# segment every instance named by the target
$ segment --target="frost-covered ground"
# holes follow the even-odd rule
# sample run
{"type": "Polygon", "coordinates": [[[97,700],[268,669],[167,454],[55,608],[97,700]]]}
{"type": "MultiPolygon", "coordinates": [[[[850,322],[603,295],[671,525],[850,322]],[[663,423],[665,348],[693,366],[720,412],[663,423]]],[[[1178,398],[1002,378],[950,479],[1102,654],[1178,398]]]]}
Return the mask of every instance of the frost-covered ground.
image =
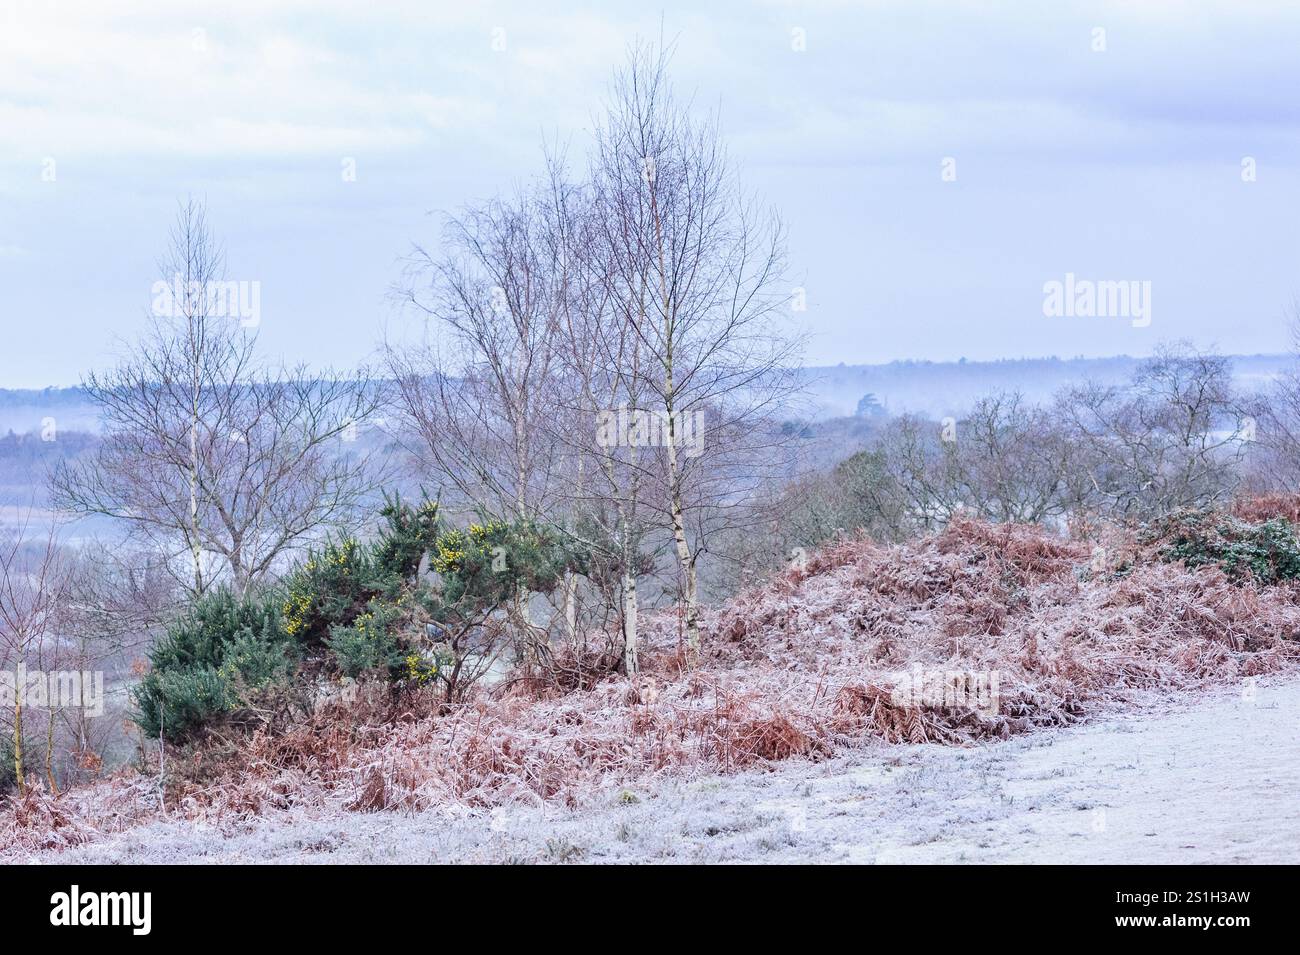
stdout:
{"type": "Polygon", "coordinates": [[[881,745],[818,763],[791,760],[768,772],[661,782],[653,789],[611,791],[599,805],[581,810],[517,808],[478,814],[347,814],[324,818],[275,817],[232,832],[180,822],[150,824],[109,840],[35,858],[42,862],[300,862],[327,863],[509,862],[1194,863],[1300,863],[1300,683],[1293,679],[1176,703],[1155,704],[1145,712],[968,748],[881,745]]]}

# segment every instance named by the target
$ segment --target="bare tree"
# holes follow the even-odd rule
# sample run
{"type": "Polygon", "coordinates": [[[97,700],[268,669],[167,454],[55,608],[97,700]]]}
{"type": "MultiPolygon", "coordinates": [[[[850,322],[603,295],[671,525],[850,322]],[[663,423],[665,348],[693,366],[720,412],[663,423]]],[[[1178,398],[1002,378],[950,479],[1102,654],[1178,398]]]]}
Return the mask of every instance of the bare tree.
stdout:
{"type": "Polygon", "coordinates": [[[965,505],[994,521],[1040,523],[1061,516],[1068,507],[1071,472],[1079,465],[1078,454],[1049,410],[1028,404],[1018,392],[998,392],[979,400],[969,414],[958,423],[955,443],[965,505]]]}
{"type": "Polygon", "coordinates": [[[69,554],[66,598],[57,619],[64,647],[64,665],[75,671],[100,673],[109,693],[98,716],[79,706],[60,711],[64,743],[62,775],[65,779],[89,779],[107,764],[112,751],[121,744],[128,704],[110,690],[133,683],[143,669],[145,653],[175,614],[176,582],[166,566],[165,555],[98,541],[88,541],[69,554]]]}
{"type": "Polygon", "coordinates": [[[468,503],[500,516],[533,518],[547,510],[554,499],[555,448],[543,438],[551,431],[543,425],[552,408],[560,298],[566,265],[547,237],[538,211],[545,195],[526,192],[510,201],[496,199],[447,220],[446,249],[435,253],[417,245],[410,255],[398,297],[428,320],[425,338],[416,348],[391,346],[386,349],[388,370],[395,383],[398,414],[416,441],[415,454],[468,503]]]}
{"type": "Polygon", "coordinates": [[[83,385],[100,410],[106,432],[95,452],[83,460],[61,465],[51,478],[55,504],[77,514],[107,515],[121,521],[153,544],[179,548],[189,556],[188,590],[202,594],[216,577],[242,589],[270,573],[280,558],[324,529],[354,520],[354,505],[373,489],[376,476],[371,459],[346,442],[379,405],[376,390],[361,376],[342,378],[262,365],[255,358],[255,334],[213,306],[222,291],[223,255],[207,227],[202,207],[191,201],[181,207],[162,274],[174,276],[181,291],[114,371],[88,375],[83,385]]]}
{"type": "MultiPolygon", "coordinates": [[[[399,296],[430,319],[434,335],[420,351],[388,349],[400,410],[421,456],[467,502],[498,513],[543,520],[564,528],[592,559],[588,581],[617,606],[624,669],[635,673],[639,582],[665,534],[675,553],[687,642],[693,654],[699,647],[698,563],[717,532],[757,520],[750,507],[766,474],[779,470],[782,434],[771,418],[795,389],[796,344],[778,320],[790,297],[782,285],[783,251],[781,224],[741,191],[723,152],[716,122],[697,123],[668,91],[665,54],[639,48],[614,82],[609,110],[598,128],[587,183],[575,186],[554,159],[541,185],[470,210],[450,222],[448,248],[436,255],[417,247],[399,296]]],[[[566,630],[574,633],[576,579],[565,584],[566,630]]]]}
{"type": "Polygon", "coordinates": [[[1230,361],[1223,357],[1194,351],[1184,344],[1161,349],[1139,367],[1131,383],[1123,388],[1092,383],[1065,390],[1055,407],[1072,440],[1086,449],[1090,477],[1098,500],[1113,515],[1140,520],[1158,518],[1180,508],[1213,505],[1228,498],[1236,485],[1240,462],[1244,453],[1242,403],[1232,390],[1230,361]]]}
{"type": "Polygon", "coordinates": [[[1239,399],[1232,393],[1228,361],[1176,345],[1143,363],[1126,386],[1089,383],[1065,389],[1049,407],[1030,406],[1018,393],[996,393],[981,399],[967,415],[940,423],[906,415],[889,423],[878,444],[888,475],[906,499],[911,518],[921,530],[943,525],[960,507],[993,521],[1047,523],[1063,519],[1085,523],[1096,512],[1145,521],[1183,507],[1213,504],[1229,496],[1236,482],[1246,424],[1239,399]]]}
{"type": "Polygon", "coordinates": [[[644,344],[634,329],[638,310],[632,309],[620,283],[616,246],[612,247],[599,217],[601,206],[588,196],[568,204],[567,215],[555,217],[555,225],[564,231],[568,259],[576,265],[566,290],[563,312],[560,402],[552,422],[553,433],[574,466],[565,471],[570,532],[589,556],[587,575],[618,619],[623,669],[629,677],[639,669],[638,640],[641,577],[653,569],[653,557],[643,549],[652,530],[651,514],[643,498],[643,489],[650,481],[655,461],[634,442],[602,439],[599,423],[611,416],[643,414],[649,397],[642,371],[647,358],[644,344]]]}
{"type": "Polygon", "coordinates": [[[1293,354],[1298,360],[1251,400],[1243,421],[1244,438],[1249,441],[1249,466],[1247,478],[1253,490],[1260,492],[1281,491],[1291,493],[1300,493],[1300,300],[1293,302],[1288,311],[1293,354]]]}
{"type": "Polygon", "coordinates": [[[957,438],[959,427],[956,422],[942,424],[909,413],[893,420],[880,437],[876,447],[882,454],[886,471],[902,497],[911,521],[921,530],[930,530],[944,525],[963,504],[964,490],[960,463],[957,457],[957,438]]]}
{"type": "MultiPolygon", "coordinates": [[[[459,495],[460,503],[498,516],[530,521],[548,520],[558,502],[556,475],[562,464],[550,419],[556,405],[557,339],[568,271],[565,249],[549,226],[549,203],[563,203],[565,183],[557,176],[549,184],[477,206],[447,221],[447,246],[436,254],[416,245],[396,295],[427,320],[425,340],[416,348],[387,347],[386,355],[403,434],[414,436],[414,456],[459,495]]],[[[532,655],[544,655],[545,631],[533,623],[526,592],[521,587],[511,611],[532,655]]],[[[572,595],[572,582],[566,580],[565,595],[572,595]]]]}
{"type": "Polygon", "coordinates": [[[786,371],[796,364],[797,342],[777,320],[789,301],[789,289],[782,287],[784,260],[783,233],[779,220],[742,192],[724,150],[716,118],[697,122],[687,105],[675,100],[666,76],[668,51],[644,46],[633,50],[628,66],[616,75],[607,112],[597,131],[592,181],[604,246],[614,251],[610,285],[617,299],[614,311],[626,315],[644,361],[639,373],[654,403],[649,417],[638,418],[633,428],[658,429],[658,438],[644,444],[663,460],[664,484],[658,497],[673,539],[679,570],[688,648],[699,651],[699,613],[697,563],[714,529],[737,519],[748,496],[737,480],[761,480],[753,467],[765,456],[745,453],[764,443],[769,461],[777,444],[766,420],[795,388],[786,371]]]}
{"type": "MultiPolygon", "coordinates": [[[[11,732],[15,780],[20,793],[25,793],[27,776],[25,714],[28,693],[25,679],[16,679],[17,671],[33,664],[38,671],[55,664],[59,649],[56,621],[64,598],[67,580],[66,567],[58,542],[56,530],[52,524],[40,540],[31,533],[31,514],[29,510],[17,528],[0,540],[0,658],[4,669],[14,674],[11,732]]],[[[53,701],[47,700],[46,776],[51,790],[55,788],[52,767],[54,712],[53,701]]]]}

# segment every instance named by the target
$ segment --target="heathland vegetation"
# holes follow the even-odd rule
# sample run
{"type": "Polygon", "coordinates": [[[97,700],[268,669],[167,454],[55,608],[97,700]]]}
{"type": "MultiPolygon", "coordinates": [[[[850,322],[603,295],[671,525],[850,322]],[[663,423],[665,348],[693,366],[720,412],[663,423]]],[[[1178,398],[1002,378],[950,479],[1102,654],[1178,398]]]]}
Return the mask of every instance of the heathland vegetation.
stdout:
{"type": "Polygon", "coordinates": [[[428,327],[425,340],[384,342],[374,366],[341,373],[264,362],[253,331],[210,311],[206,285],[223,280],[223,252],[199,203],[183,203],[164,258],[182,293],[117,367],[85,378],[102,430],[65,453],[50,477],[50,503],[62,513],[112,523],[113,546],[20,526],[0,545],[0,661],[7,667],[110,672],[107,720],[16,692],[4,738],[0,840],[9,850],[68,845],[163,814],[220,819],[305,807],[363,811],[553,798],[572,803],[662,772],[721,771],[863,743],[979,741],[1075,721],[1106,705],[1293,668],[1300,653],[1300,372],[1248,393],[1235,385],[1229,360],[1171,343],[1119,381],[1073,384],[1044,399],[996,388],[952,418],[897,414],[864,395],[854,421],[816,425],[800,413],[803,375],[779,217],[744,190],[715,122],[673,96],[662,51],[639,48],[616,78],[582,164],[549,154],[536,180],[450,217],[442,246],[411,250],[393,299],[428,327]]]}

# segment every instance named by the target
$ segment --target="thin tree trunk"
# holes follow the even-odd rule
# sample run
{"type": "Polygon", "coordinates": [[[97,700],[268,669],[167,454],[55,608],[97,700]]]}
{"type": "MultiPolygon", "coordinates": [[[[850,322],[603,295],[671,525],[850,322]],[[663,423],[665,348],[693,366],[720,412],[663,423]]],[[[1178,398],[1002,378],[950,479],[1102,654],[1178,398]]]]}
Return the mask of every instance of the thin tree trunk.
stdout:
{"type": "Polygon", "coordinates": [[[636,575],[625,573],[623,577],[624,598],[623,603],[623,652],[626,675],[630,678],[635,676],[639,669],[637,639],[638,641],[638,605],[636,575]]]}
{"type": "Polygon", "coordinates": [[[695,562],[685,531],[681,488],[682,478],[677,455],[676,440],[674,361],[675,310],[668,284],[660,213],[655,192],[651,190],[651,206],[654,219],[664,322],[664,402],[668,434],[667,453],[669,472],[670,512],[677,555],[683,580],[688,651],[692,663],[698,656],[700,642],[698,622],[697,588],[695,562]]]}
{"type": "MultiPolygon", "coordinates": [[[[623,585],[624,593],[622,617],[624,646],[623,651],[625,672],[629,679],[635,676],[639,669],[638,644],[638,610],[636,549],[632,531],[631,514],[638,498],[640,481],[637,470],[639,456],[637,447],[633,444],[628,448],[632,475],[629,499],[618,504],[621,522],[620,535],[620,548],[623,567],[623,585]]],[[[613,466],[612,457],[606,457],[613,487],[613,466]]]]}
{"type": "Polygon", "coordinates": [[[51,794],[58,795],[58,788],[54,777],[53,770],[54,737],[55,729],[55,711],[52,705],[49,710],[47,729],[47,746],[45,756],[45,772],[51,794]]]}
{"type": "MultiPolygon", "coordinates": [[[[695,560],[686,535],[681,488],[681,475],[676,446],[676,427],[673,403],[670,397],[666,404],[668,439],[666,443],[669,475],[670,514],[676,550],[684,587],[685,615],[688,649],[693,659],[698,655],[700,644],[698,619],[699,615],[695,560]]],[[[672,365],[669,357],[666,374],[666,391],[671,396],[673,384],[672,365]]]]}
{"type": "Polygon", "coordinates": [[[228,562],[231,568],[232,582],[239,594],[244,595],[248,593],[250,581],[244,566],[243,555],[243,538],[240,532],[231,532],[231,544],[228,556],[228,562]]]}
{"type": "MultiPolygon", "coordinates": [[[[522,581],[517,586],[514,598],[515,612],[525,635],[525,647],[536,663],[541,661],[545,638],[540,638],[532,622],[529,594],[522,581]]],[[[525,491],[526,470],[524,466],[524,435],[521,421],[517,417],[514,424],[516,456],[516,476],[515,505],[519,520],[524,521],[529,518],[529,510],[527,506],[525,491]]]]}
{"type": "Polygon", "coordinates": [[[675,449],[672,444],[672,430],[670,425],[670,434],[668,454],[670,478],[670,511],[677,556],[684,583],[685,617],[688,647],[693,657],[698,654],[700,645],[699,628],[699,612],[697,594],[697,581],[695,561],[686,536],[675,449]]]}
{"type": "Polygon", "coordinates": [[[14,760],[15,776],[20,797],[26,794],[24,766],[22,716],[22,703],[17,698],[14,707],[14,760]]]}
{"type": "Polygon", "coordinates": [[[166,814],[165,797],[165,739],[162,707],[160,703],[159,708],[159,771],[158,782],[159,804],[164,815],[166,814]]]}
{"type": "Polygon", "coordinates": [[[189,482],[190,488],[190,519],[191,553],[196,594],[202,594],[203,586],[201,563],[201,549],[199,523],[198,494],[197,406],[197,397],[192,410],[193,414],[190,432],[190,448],[191,456],[189,482]]]}

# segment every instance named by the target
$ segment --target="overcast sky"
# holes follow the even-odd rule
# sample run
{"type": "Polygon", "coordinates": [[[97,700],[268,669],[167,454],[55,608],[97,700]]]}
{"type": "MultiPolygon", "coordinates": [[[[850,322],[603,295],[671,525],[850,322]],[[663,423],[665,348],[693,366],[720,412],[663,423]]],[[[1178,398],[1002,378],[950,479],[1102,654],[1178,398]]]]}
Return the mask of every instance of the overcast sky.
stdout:
{"type": "Polygon", "coordinates": [[[579,156],[611,71],[637,36],[675,38],[675,85],[721,113],[730,150],[747,182],[782,212],[790,231],[791,285],[806,288],[810,363],[1148,353],[1158,341],[1183,338],[1230,353],[1284,350],[1285,309],[1300,289],[1300,5],[1283,3],[858,2],[562,3],[395,2],[0,0],[0,388],[72,384],[143,327],[175,203],[189,193],[202,198],[228,250],[229,278],[261,283],[261,340],[270,355],[339,368],[369,357],[383,331],[410,321],[385,299],[411,241],[437,242],[439,213],[508,189],[538,172],[543,139],[559,137],[579,156]],[[1150,324],[1138,327],[1126,317],[1045,316],[1044,284],[1070,274],[1089,280],[1150,282],[1150,324]]]}

